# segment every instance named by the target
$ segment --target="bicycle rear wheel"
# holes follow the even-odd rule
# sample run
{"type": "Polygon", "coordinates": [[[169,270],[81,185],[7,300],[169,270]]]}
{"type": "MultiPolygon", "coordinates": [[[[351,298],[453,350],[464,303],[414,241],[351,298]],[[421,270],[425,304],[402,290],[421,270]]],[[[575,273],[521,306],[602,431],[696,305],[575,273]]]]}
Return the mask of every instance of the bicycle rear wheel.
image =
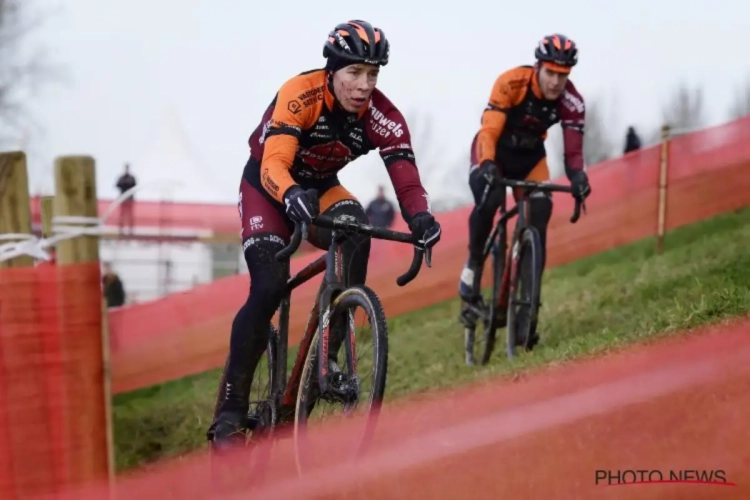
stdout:
{"type": "MultiPolygon", "coordinates": [[[[349,439],[337,440],[337,444],[350,445],[351,459],[361,456],[368,450],[377,423],[386,385],[388,352],[387,322],[379,298],[368,286],[353,286],[341,292],[332,302],[327,322],[323,311],[320,326],[314,337],[302,370],[295,411],[294,442],[296,464],[299,475],[314,468],[319,459],[327,466],[329,443],[313,441],[309,425],[322,419],[326,401],[344,406],[344,416],[351,422],[339,421],[337,425],[351,423],[345,429],[361,427],[361,431],[349,439]],[[332,374],[326,394],[320,395],[318,380],[319,339],[322,332],[338,330],[342,327],[343,339],[342,346],[346,357],[339,373],[332,374]],[[372,360],[357,360],[357,354],[364,351],[369,340],[373,348],[372,360]],[[367,325],[355,333],[355,320],[359,308],[367,325]],[[363,397],[362,383],[367,375],[371,375],[371,388],[367,397],[363,397]],[[361,419],[353,419],[356,410],[361,419]]],[[[330,349],[329,358],[338,354],[330,349]]],[[[328,334],[329,345],[332,334],[328,334]]]]}
{"type": "Polygon", "coordinates": [[[507,338],[507,357],[514,358],[516,346],[526,346],[536,322],[540,295],[541,243],[538,231],[533,227],[526,227],[514,245],[510,265],[515,267],[515,272],[511,272],[511,278],[509,294],[507,338]]]}

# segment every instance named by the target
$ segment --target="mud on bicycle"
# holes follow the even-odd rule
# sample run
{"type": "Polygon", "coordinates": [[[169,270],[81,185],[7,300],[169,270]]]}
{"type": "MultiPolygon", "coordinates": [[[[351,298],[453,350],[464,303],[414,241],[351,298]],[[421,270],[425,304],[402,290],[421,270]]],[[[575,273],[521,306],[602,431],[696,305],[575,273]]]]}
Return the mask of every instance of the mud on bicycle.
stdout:
{"type": "MultiPolygon", "coordinates": [[[[497,329],[507,326],[506,345],[507,358],[514,358],[516,347],[523,346],[528,350],[532,349],[538,340],[536,332],[540,295],[542,263],[541,258],[542,247],[538,230],[528,223],[528,204],[531,193],[535,191],[544,193],[559,192],[573,193],[573,187],[545,182],[523,181],[499,178],[486,186],[479,207],[485,203],[493,186],[508,187],[521,191],[516,204],[510,211],[505,209],[506,204],[502,203],[499,210],[500,216],[484,245],[482,260],[477,272],[482,273],[488,256],[492,253],[492,284],[488,297],[475,289],[477,300],[473,302],[463,302],[459,318],[464,328],[465,363],[469,365],[475,365],[474,353],[478,327],[480,327],[480,362],[483,366],[488,362],[494,349],[497,329]],[[511,240],[510,249],[507,248],[507,223],[513,216],[518,216],[511,240]]],[[[571,223],[578,222],[582,208],[585,214],[584,199],[575,197],[575,205],[571,223]]],[[[481,276],[476,282],[481,284],[481,276]]]]}
{"type": "MultiPolygon", "coordinates": [[[[417,246],[411,233],[404,233],[357,222],[353,217],[318,215],[313,221],[313,226],[333,230],[333,237],[326,253],[291,277],[290,257],[298,248],[308,229],[304,224],[296,224],[289,245],[276,254],[276,260],[286,261],[287,286],[279,310],[278,328],[271,326],[266,351],[256,370],[245,427],[246,444],[261,455],[252,458],[256,469],[264,469],[269,462],[270,446],[255,447],[261,440],[274,437],[274,430],[293,426],[294,445],[297,468],[300,473],[310,466],[307,451],[307,422],[318,402],[328,402],[343,405],[345,415],[357,409],[366,412],[365,428],[355,448],[358,455],[366,451],[376,424],[385,389],[388,357],[388,338],[386,317],[377,294],[366,285],[349,286],[341,251],[341,243],[352,234],[366,235],[376,239],[415,244],[413,258],[409,269],[395,281],[403,287],[417,277],[423,262],[431,268],[431,250],[417,246]],[[320,273],[324,274],[290,373],[287,369],[291,292],[320,273]],[[372,366],[358,365],[357,354],[368,336],[374,347],[372,366]],[[355,335],[355,309],[362,309],[370,331],[361,331],[355,335]],[[362,380],[368,370],[372,379],[370,394],[365,402],[362,397],[362,380]],[[343,346],[344,359],[341,367],[334,361],[343,346]]],[[[225,374],[222,374],[214,410],[214,419],[224,398],[225,374]]]]}

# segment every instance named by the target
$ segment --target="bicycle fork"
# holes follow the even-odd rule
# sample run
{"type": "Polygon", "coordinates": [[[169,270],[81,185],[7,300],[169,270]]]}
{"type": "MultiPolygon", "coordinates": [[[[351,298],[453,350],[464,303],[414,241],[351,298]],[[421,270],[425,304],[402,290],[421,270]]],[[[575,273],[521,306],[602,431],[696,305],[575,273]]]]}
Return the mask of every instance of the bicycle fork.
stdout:
{"type": "Polygon", "coordinates": [[[320,377],[318,383],[320,394],[324,399],[340,401],[347,405],[356,403],[359,391],[359,382],[356,372],[356,348],[354,316],[352,311],[346,311],[346,317],[338,317],[331,321],[329,308],[323,314],[321,323],[320,354],[318,361],[318,373],[320,377]],[[336,365],[337,355],[343,343],[347,373],[343,373],[336,365]],[[334,344],[337,348],[333,354],[330,349],[332,337],[336,337],[334,344]]]}

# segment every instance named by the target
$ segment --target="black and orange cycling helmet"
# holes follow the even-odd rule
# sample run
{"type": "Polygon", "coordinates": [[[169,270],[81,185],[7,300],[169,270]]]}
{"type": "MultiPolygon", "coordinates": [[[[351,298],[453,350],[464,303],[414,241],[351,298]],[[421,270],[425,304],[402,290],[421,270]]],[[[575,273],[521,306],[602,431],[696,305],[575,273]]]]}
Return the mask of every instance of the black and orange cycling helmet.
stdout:
{"type": "Polygon", "coordinates": [[[535,51],[536,59],[545,67],[556,72],[567,73],[571,71],[572,67],[576,65],[578,61],[578,50],[576,44],[572,40],[561,34],[553,34],[544,37],[539,43],[535,51]]]}
{"type": "Polygon", "coordinates": [[[389,55],[389,43],[383,31],[362,20],[352,20],[345,23],[338,24],[329,34],[323,50],[323,56],[329,60],[328,67],[342,67],[349,64],[363,63],[384,66],[388,63],[389,55]]]}

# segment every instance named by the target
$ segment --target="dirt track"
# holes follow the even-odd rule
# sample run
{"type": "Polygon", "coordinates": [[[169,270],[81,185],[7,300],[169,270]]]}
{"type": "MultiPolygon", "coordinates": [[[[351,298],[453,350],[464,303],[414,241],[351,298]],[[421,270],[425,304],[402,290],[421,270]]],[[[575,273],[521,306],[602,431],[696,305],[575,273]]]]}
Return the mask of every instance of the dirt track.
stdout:
{"type": "MultiPolygon", "coordinates": [[[[750,498],[750,433],[746,425],[750,411],[750,318],[745,320],[588,361],[550,368],[527,378],[430,396],[388,408],[381,416],[373,452],[357,466],[337,454],[350,423],[333,430],[325,429],[317,435],[329,464],[324,472],[296,478],[290,440],[277,441],[267,489],[253,493],[252,498],[454,499],[459,498],[750,498]],[[727,482],[735,485],[701,484],[632,484],[613,486],[595,484],[596,470],[659,470],[667,480],[671,469],[724,470],[727,482]]],[[[120,482],[121,492],[129,497],[150,498],[170,493],[182,498],[206,498],[208,483],[206,456],[200,455],[160,469],[160,474],[139,474],[120,482]]],[[[236,498],[248,497],[246,490],[236,498]]]]}

